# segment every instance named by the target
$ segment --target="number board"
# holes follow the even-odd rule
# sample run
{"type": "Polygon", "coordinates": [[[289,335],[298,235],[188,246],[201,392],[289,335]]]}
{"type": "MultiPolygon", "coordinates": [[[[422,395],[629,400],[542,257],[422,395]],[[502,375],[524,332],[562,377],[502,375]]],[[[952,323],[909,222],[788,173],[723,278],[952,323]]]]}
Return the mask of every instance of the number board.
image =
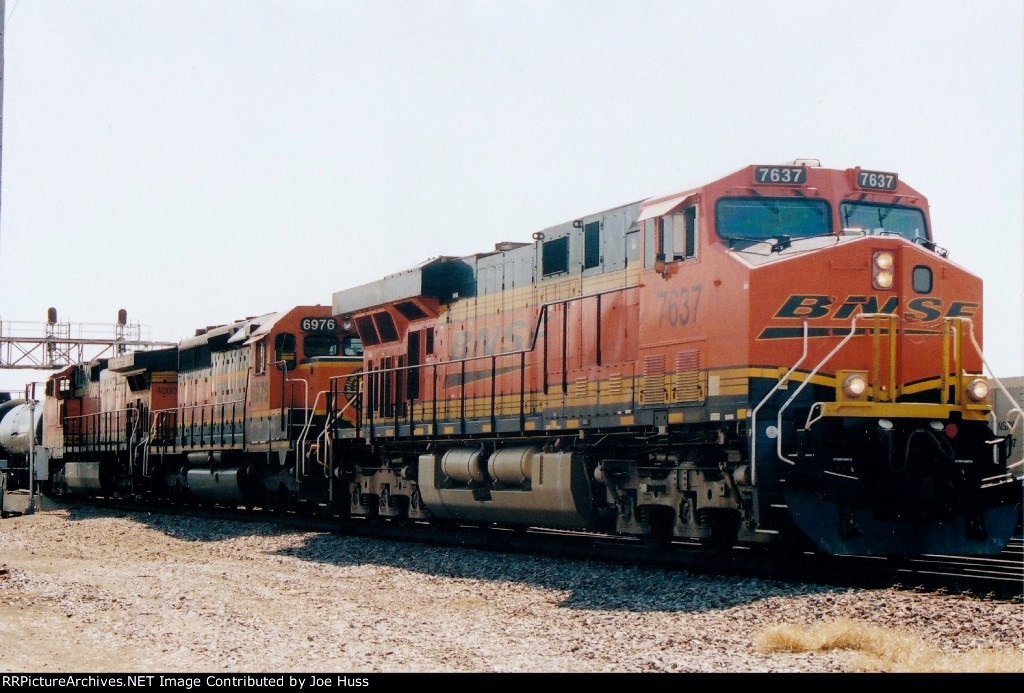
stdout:
{"type": "Polygon", "coordinates": [[[806,168],[798,166],[755,166],[755,182],[759,184],[802,184],[806,182],[806,168]]]}
{"type": "Polygon", "coordinates": [[[300,328],[303,332],[310,333],[332,333],[336,331],[338,326],[336,319],[332,317],[328,318],[319,317],[305,317],[300,320],[300,328]]]}
{"type": "Polygon", "coordinates": [[[869,189],[890,190],[895,190],[898,182],[898,175],[894,173],[876,171],[856,170],[856,179],[857,187],[869,189]]]}

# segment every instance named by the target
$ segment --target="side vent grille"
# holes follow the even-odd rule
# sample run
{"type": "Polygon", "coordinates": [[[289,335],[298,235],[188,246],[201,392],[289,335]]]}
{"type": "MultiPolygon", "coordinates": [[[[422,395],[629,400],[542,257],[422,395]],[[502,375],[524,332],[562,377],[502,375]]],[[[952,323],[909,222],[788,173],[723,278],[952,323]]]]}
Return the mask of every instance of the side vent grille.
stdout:
{"type": "Polygon", "coordinates": [[[675,399],[680,402],[695,402],[704,401],[703,390],[701,385],[700,356],[699,350],[677,352],[676,357],[676,372],[674,377],[675,399]]]}
{"type": "Polygon", "coordinates": [[[642,404],[660,404],[665,403],[667,399],[665,389],[665,359],[663,354],[644,356],[643,363],[643,372],[641,390],[642,404]]]}

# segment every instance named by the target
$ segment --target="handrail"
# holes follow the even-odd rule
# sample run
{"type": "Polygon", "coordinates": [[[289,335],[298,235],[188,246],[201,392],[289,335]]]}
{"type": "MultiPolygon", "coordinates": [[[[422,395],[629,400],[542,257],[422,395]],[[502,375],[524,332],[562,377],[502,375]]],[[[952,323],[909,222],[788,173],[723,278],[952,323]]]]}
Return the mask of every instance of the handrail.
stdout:
{"type": "MultiPolygon", "coordinates": [[[[942,320],[950,327],[954,341],[954,349],[953,360],[956,366],[958,380],[963,376],[961,362],[963,354],[959,346],[963,331],[957,327],[965,322],[968,328],[967,333],[970,341],[992,379],[1013,406],[1007,413],[1006,422],[1012,432],[1024,418],[1024,410],[994,374],[976,340],[973,329],[973,321],[967,317],[953,317],[942,320]]],[[[864,318],[877,319],[881,317],[898,320],[898,315],[883,313],[865,313],[853,315],[850,332],[811,370],[797,388],[778,411],[777,420],[779,431],[776,447],[777,459],[795,466],[795,461],[786,457],[782,452],[783,435],[782,417],[785,411],[820,370],[857,332],[857,320],[864,318]]],[[[756,412],[788,378],[793,369],[791,369],[756,407],[752,415],[752,444],[751,451],[752,480],[756,479],[756,456],[756,412]]],[[[1022,458],[1007,465],[1007,471],[1024,466],[1024,446],[1022,446],[1022,458]]],[[[993,433],[997,432],[996,418],[993,412],[990,426],[993,433]]],[[[814,409],[813,405],[808,414],[808,422],[810,422],[814,409]]],[[[948,363],[947,356],[944,349],[944,364],[948,363]]],[[[943,372],[943,383],[949,375],[943,372]]],[[[993,458],[998,454],[993,448],[993,458]]],[[[797,365],[804,359],[803,355],[797,365]]],[[[944,371],[949,368],[944,365],[944,371]]]]}
{"type": "Polygon", "coordinates": [[[778,411],[777,420],[777,425],[779,429],[779,434],[777,439],[776,452],[778,459],[794,467],[797,463],[784,456],[782,449],[783,433],[782,419],[783,413],[810,382],[823,366],[843,347],[856,335],[857,329],[856,323],[859,318],[889,317],[887,318],[899,317],[886,313],[860,313],[853,316],[850,331],[808,374],[789,398],[778,411]]]}
{"type": "MultiPolygon", "coordinates": [[[[172,415],[174,431],[174,448],[178,448],[178,438],[179,432],[183,433],[186,426],[191,430],[196,426],[194,413],[198,408],[205,417],[205,409],[211,410],[211,428],[214,424],[213,415],[219,407],[222,415],[221,422],[221,437],[223,443],[224,431],[223,433],[224,424],[223,415],[230,404],[232,408],[232,419],[231,424],[233,437],[238,419],[233,407],[241,402],[243,406],[242,431],[244,440],[244,428],[245,424],[244,413],[245,398],[220,402],[185,405],[179,405],[162,409],[151,410],[151,415],[154,419],[155,426],[157,418],[164,418],[164,415],[172,415]],[[186,423],[185,412],[193,412],[191,424],[186,423]]],[[[190,447],[195,444],[194,438],[195,434],[192,430],[189,443],[190,447]]],[[[205,419],[200,419],[200,430],[205,423],[205,419]]],[[[200,446],[204,442],[200,440],[200,446]]]]}
{"type": "Polygon", "coordinates": [[[149,461],[150,453],[154,438],[154,431],[157,427],[157,417],[155,413],[150,411],[146,438],[144,443],[143,452],[142,473],[144,477],[152,476],[149,472],[149,461]]]}
{"type": "MultiPolygon", "coordinates": [[[[306,455],[305,448],[309,433],[312,428],[314,417],[308,415],[302,430],[296,440],[296,445],[301,461],[301,472],[304,476],[306,472],[306,455]]],[[[356,399],[357,395],[353,395],[339,411],[327,413],[323,429],[317,435],[317,440],[323,438],[330,429],[331,423],[344,413],[356,399]]],[[[316,394],[313,405],[315,409],[322,395],[326,399],[330,391],[322,390],[316,394]]],[[[299,462],[296,466],[296,481],[299,481],[299,462]]],[[[317,461],[321,466],[326,466],[318,456],[317,461]]]]}
{"type": "MultiPolygon", "coordinates": [[[[301,475],[305,475],[306,470],[305,461],[305,441],[309,431],[312,426],[313,420],[308,404],[308,383],[307,383],[305,407],[305,422],[301,431],[296,440],[297,457],[301,459],[301,475]]],[[[300,482],[300,460],[297,458],[295,467],[295,478],[296,482],[300,482]]],[[[326,391],[320,391],[315,395],[313,406],[315,408],[320,399],[321,395],[326,395],[326,391]]],[[[301,382],[306,383],[303,379],[301,382]]]]}
{"type": "Polygon", "coordinates": [[[750,455],[751,477],[751,485],[756,487],[756,472],[757,468],[756,445],[757,436],[756,423],[757,412],[764,406],[774,393],[782,387],[807,357],[809,350],[809,332],[808,323],[805,319],[803,323],[803,353],[797,361],[754,408],[751,414],[751,448],[750,455]]]}
{"type": "Polygon", "coordinates": [[[122,432],[120,422],[123,415],[127,416],[131,411],[135,411],[133,406],[104,411],[92,412],[85,414],[65,415],[62,424],[64,429],[65,445],[79,447],[89,443],[96,445],[111,445],[128,444],[127,430],[123,430],[126,437],[122,440],[118,434],[122,432]],[[115,426],[109,425],[112,415],[115,420],[115,426]],[[94,439],[90,441],[82,440],[90,435],[94,439]],[[68,436],[72,437],[73,443],[67,441],[68,436]],[[77,429],[69,433],[68,428],[77,429]]]}
{"type": "MultiPolygon", "coordinates": [[[[541,327],[550,306],[563,305],[592,298],[599,299],[606,294],[619,293],[642,287],[642,284],[637,283],[622,287],[617,287],[580,295],[554,299],[541,303],[537,308],[537,315],[530,329],[528,342],[523,348],[499,353],[468,356],[427,363],[416,363],[383,367],[353,375],[368,384],[367,392],[373,385],[372,380],[379,376],[408,372],[422,372],[430,366],[434,374],[433,380],[435,393],[437,384],[436,372],[439,366],[460,366],[463,371],[469,362],[489,359],[494,374],[498,359],[520,355],[520,361],[525,358],[525,354],[536,351],[541,332],[541,327]]],[[[459,410],[458,416],[462,430],[465,430],[467,416],[465,399],[466,391],[465,377],[461,383],[461,395],[457,403],[459,410]]],[[[381,406],[381,402],[376,402],[377,407],[385,419],[392,418],[397,426],[399,403],[408,404],[413,400],[404,399],[399,401],[396,397],[393,402],[394,414],[390,415],[381,406]]],[[[495,421],[494,406],[497,394],[493,391],[490,395],[490,418],[493,426],[495,421]]],[[[370,430],[373,431],[375,420],[374,411],[372,407],[368,413],[370,430]]],[[[520,392],[520,402],[519,419],[523,419],[525,406],[522,392],[520,392]]],[[[437,418],[435,411],[432,422],[436,426],[437,418]]],[[[398,390],[396,378],[394,384],[396,396],[398,390]]],[[[436,395],[433,400],[436,407],[437,401],[436,395]]],[[[445,411],[449,404],[445,399],[445,411]]],[[[408,416],[413,417],[412,409],[408,416]]]]}
{"type": "MultiPolygon", "coordinates": [[[[1024,409],[1017,407],[1007,412],[1008,416],[1007,423],[1009,427],[1008,430],[1012,433],[1014,431],[1024,418],[1024,409]],[[1014,414],[1017,416],[1011,425],[1009,422],[1009,415],[1014,414]]],[[[1007,471],[1020,467],[1024,468],[1024,446],[1022,446],[1022,458],[1016,462],[1007,464],[1007,471]]]]}
{"type": "MultiPolygon", "coordinates": [[[[1000,390],[1013,406],[1007,413],[1006,423],[1009,424],[1011,415],[1017,415],[1009,429],[1011,433],[1021,421],[1024,416],[1024,408],[1013,397],[1005,387],[999,378],[995,376],[975,338],[972,319],[968,317],[960,317],[958,318],[946,318],[947,321],[959,320],[968,324],[968,336],[990,377],[996,383],[1000,390]]],[[[1007,471],[1020,466],[1024,466],[1024,444],[1021,448],[1022,459],[1010,464],[1008,459],[1007,471]]],[[[993,420],[992,432],[997,434],[997,426],[993,420]]],[[[992,455],[996,454],[995,448],[992,455]]]]}
{"type": "MultiPolygon", "coordinates": [[[[608,294],[620,292],[641,287],[643,284],[636,283],[625,286],[611,288],[595,292],[546,301],[538,306],[538,312],[531,331],[528,345],[523,348],[494,354],[487,354],[427,363],[413,364],[363,371],[356,374],[361,380],[372,376],[424,368],[431,366],[435,368],[439,366],[464,365],[474,361],[500,358],[533,352],[536,348],[540,332],[540,326],[549,307],[602,296],[608,294]]],[[[463,410],[462,417],[466,416],[463,410]]]]}

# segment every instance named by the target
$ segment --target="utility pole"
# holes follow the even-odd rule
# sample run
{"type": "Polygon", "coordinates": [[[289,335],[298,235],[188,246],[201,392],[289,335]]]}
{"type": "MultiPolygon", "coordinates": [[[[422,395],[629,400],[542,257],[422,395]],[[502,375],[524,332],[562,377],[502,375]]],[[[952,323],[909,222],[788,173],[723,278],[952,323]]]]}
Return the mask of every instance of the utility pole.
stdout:
{"type": "MultiPolygon", "coordinates": [[[[0,0],[0,173],[2,173],[2,152],[3,130],[3,102],[4,80],[4,34],[6,15],[6,4],[5,0],[0,0]]],[[[0,191],[2,191],[2,183],[0,183],[0,191]]],[[[2,182],[2,175],[0,175],[0,182],[2,182]]]]}

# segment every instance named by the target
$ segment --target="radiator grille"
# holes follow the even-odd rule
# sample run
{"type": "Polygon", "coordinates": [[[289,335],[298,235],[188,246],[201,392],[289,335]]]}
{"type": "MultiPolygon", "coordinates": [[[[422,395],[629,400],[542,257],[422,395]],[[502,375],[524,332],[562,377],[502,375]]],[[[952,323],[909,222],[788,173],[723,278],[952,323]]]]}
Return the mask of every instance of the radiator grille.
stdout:
{"type": "Polygon", "coordinates": [[[643,371],[641,389],[644,404],[660,404],[666,402],[665,383],[665,356],[660,354],[643,357],[643,371]]]}

